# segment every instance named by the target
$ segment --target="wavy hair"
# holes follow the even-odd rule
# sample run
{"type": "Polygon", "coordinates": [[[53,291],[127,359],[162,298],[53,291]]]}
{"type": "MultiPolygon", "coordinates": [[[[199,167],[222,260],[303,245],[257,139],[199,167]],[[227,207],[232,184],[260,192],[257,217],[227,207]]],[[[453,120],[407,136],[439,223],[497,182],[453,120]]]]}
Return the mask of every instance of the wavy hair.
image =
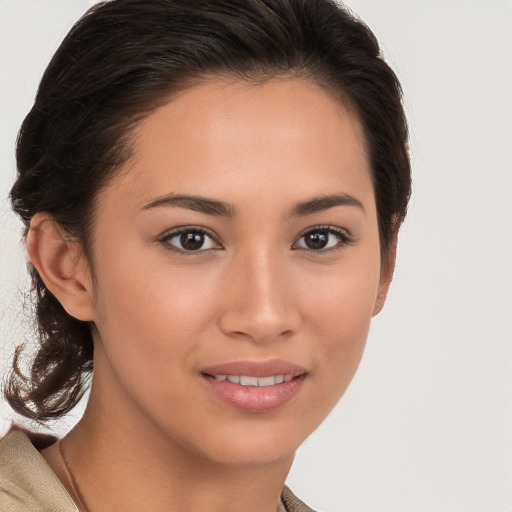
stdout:
{"type": "MultiPolygon", "coordinates": [[[[17,143],[17,178],[10,195],[13,208],[28,226],[33,214],[47,211],[61,227],[80,241],[86,256],[90,254],[91,235],[95,212],[94,202],[99,190],[112,178],[131,154],[130,135],[137,124],[177,92],[213,75],[226,75],[249,81],[282,76],[296,76],[310,80],[327,89],[354,111],[363,128],[374,183],[382,257],[384,264],[397,229],[406,214],[411,184],[407,126],[401,99],[401,89],[397,77],[383,59],[376,38],[364,23],[344,7],[330,0],[112,0],[94,5],[73,27],[63,41],[44,73],[32,108],[21,126],[17,143]]],[[[93,326],[70,316],[46,287],[36,270],[31,268],[39,339],[37,351],[26,375],[20,368],[21,348],[16,351],[13,370],[5,390],[6,399],[16,412],[38,421],[59,417],[73,408],[81,397],[93,366],[93,326]]]]}

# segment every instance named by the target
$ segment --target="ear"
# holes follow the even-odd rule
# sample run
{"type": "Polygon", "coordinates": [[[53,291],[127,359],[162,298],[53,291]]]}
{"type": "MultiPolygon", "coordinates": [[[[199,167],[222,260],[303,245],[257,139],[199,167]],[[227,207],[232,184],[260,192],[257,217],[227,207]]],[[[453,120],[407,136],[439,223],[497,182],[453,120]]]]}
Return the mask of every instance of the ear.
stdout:
{"type": "Polygon", "coordinates": [[[81,245],[79,241],[66,233],[48,213],[37,213],[31,220],[28,232],[26,236],[26,246],[30,260],[49,291],[57,298],[68,314],[82,321],[94,321],[93,298],[89,268],[81,251],[81,245]]]}
{"type": "Polygon", "coordinates": [[[395,232],[387,250],[387,256],[386,261],[383,262],[381,269],[380,279],[377,296],[374,307],[373,316],[376,316],[383,309],[394,273],[396,258],[398,227],[398,222],[396,222],[395,232]]]}

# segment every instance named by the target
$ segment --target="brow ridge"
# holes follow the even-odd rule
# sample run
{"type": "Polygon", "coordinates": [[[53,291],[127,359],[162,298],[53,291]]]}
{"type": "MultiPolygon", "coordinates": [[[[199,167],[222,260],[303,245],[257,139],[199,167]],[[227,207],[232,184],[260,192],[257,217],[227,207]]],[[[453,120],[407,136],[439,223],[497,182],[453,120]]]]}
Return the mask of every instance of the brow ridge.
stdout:
{"type": "MultiPolygon", "coordinates": [[[[233,217],[236,213],[236,209],[233,205],[224,202],[193,195],[179,195],[169,194],[155,199],[143,207],[144,210],[160,207],[176,207],[183,208],[214,216],[233,217]]],[[[349,206],[358,208],[365,212],[362,202],[350,194],[342,193],[318,197],[299,203],[292,208],[289,216],[305,216],[324,211],[337,206],[349,206]]]]}
{"type": "Polygon", "coordinates": [[[236,214],[236,210],[233,205],[219,201],[205,198],[200,196],[188,195],[179,195],[170,194],[156,198],[142,208],[146,210],[159,207],[176,207],[183,208],[214,216],[232,217],[236,214]]]}
{"type": "Polygon", "coordinates": [[[340,193],[313,198],[307,201],[299,203],[290,211],[290,216],[304,216],[324,211],[337,206],[346,206],[355,207],[361,209],[363,213],[365,213],[365,209],[361,201],[349,194],[344,193],[340,193]]]}

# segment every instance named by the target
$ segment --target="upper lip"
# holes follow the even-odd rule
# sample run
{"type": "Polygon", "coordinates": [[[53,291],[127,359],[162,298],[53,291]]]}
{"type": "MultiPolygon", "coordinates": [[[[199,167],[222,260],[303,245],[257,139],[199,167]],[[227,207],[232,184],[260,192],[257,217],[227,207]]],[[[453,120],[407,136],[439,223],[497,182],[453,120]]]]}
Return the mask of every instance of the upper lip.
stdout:
{"type": "Polygon", "coordinates": [[[218,364],[202,369],[201,373],[212,376],[217,375],[239,375],[259,377],[267,377],[277,375],[287,375],[298,376],[307,373],[305,368],[287,361],[279,359],[272,359],[263,361],[235,361],[218,364]]]}

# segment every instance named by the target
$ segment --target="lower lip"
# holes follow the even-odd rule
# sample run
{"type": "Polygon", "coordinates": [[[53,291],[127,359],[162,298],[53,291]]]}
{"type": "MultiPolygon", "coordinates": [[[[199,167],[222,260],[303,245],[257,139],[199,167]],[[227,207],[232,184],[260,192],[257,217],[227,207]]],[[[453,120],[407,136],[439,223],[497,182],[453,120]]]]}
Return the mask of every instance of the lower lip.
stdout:
{"type": "Polygon", "coordinates": [[[226,380],[220,381],[208,375],[203,375],[210,388],[220,399],[237,409],[243,412],[260,413],[270,412],[283,406],[295,397],[299,392],[306,377],[306,375],[297,376],[290,381],[270,386],[256,387],[258,386],[245,386],[238,384],[232,383],[226,380]]]}

